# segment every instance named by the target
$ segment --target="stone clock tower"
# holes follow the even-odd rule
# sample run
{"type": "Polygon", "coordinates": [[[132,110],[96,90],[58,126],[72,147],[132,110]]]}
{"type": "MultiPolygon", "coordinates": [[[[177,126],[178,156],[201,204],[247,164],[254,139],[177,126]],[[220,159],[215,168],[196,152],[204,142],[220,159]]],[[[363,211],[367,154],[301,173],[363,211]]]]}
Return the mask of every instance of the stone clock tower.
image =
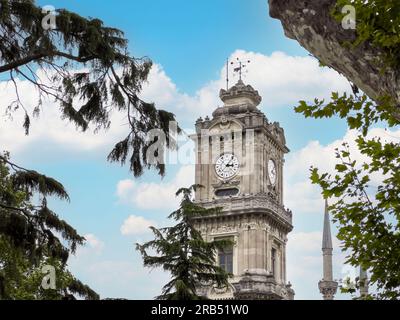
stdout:
{"type": "Polygon", "coordinates": [[[283,129],[276,122],[271,123],[257,107],[261,101],[259,93],[250,86],[240,81],[228,90],[220,90],[220,97],[224,104],[213,112],[213,118],[198,119],[196,123],[196,133],[193,137],[196,143],[196,170],[195,183],[204,186],[197,190],[195,197],[196,203],[206,208],[217,207],[223,208],[222,214],[214,216],[204,217],[196,221],[196,226],[207,240],[230,238],[234,246],[219,251],[216,257],[216,263],[234,275],[229,288],[221,289],[214,287],[201,287],[201,293],[211,299],[293,299],[294,293],[286,278],[286,251],[287,235],[292,229],[292,213],[283,207],[283,173],[284,155],[289,151],[286,145],[283,129]]]}

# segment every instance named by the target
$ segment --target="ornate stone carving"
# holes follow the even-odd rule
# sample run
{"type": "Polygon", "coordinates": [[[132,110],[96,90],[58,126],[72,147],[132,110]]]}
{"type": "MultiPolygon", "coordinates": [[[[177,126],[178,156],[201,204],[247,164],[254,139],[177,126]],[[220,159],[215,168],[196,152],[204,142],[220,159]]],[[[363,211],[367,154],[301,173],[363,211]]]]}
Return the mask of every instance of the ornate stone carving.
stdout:
{"type": "Polygon", "coordinates": [[[200,204],[206,208],[217,207],[222,207],[224,211],[235,211],[245,210],[249,211],[250,209],[254,212],[259,212],[265,210],[275,213],[281,219],[290,224],[292,223],[292,216],[291,212],[265,196],[257,196],[244,196],[235,198],[223,199],[217,199],[211,202],[201,202],[200,204]]]}
{"type": "Polygon", "coordinates": [[[335,281],[325,281],[323,280],[318,283],[319,288],[324,300],[333,300],[335,294],[336,294],[338,286],[338,283],[335,281]]]}
{"type": "Polygon", "coordinates": [[[262,274],[256,274],[248,272],[249,273],[244,274],[238,282],[233,284],[235,291],[234,295],[235,299],[248,300],[272,300],[293,299],[294,295],[294,291],[291,288],[291,284],[285,285],[281,285],[277,283],[273,276],[266,273],[262,274]]]}
{"type": "Polygon", "coordinates": [[[232,299],[234,298],[235,288],[230,284],[231,285],[219,288],[216,286],[208,287],[207,297],[210,299],[217,300],[225,300],[232,299]]]}
{"type": "MultiPolygon", "coordinates": [[[[221,100],[225,103],[229,102],[233,99],[243,98],[247,98],[251,100],[254,104],[255,106],[259,105],[262,99],[257,90],[255,90],[252,86],[248,85],[245,85],[242,80],[239,80],[236,85],[233,86],[228,90],[221,89],[219,95],[221,100]]],[[[241,101],[239,100],[234,100],[237,101],[241,101]]]]}
{"type": "MultiPolygon", "coordinates": [[[[222,236],[234,237],[235,242],[232,253],[234,279],[229,280],[233,286],[229,289],[213,288],[204,289],[205,295],[212,299],[230,299],[234,297],[240,299],[293,299],[294,293],[286,284],[285,235],[292,230],[292,213],[283,207],[281,198],[282,186],[281,176],[284,154],[289,151],[285,145],[283,129],[276,123],[269,123],[265,116],[258,110],[257,105],[261,102],[261,98],[256,90],[240,81],[228,90],[221,90],[220,95],[225,105],[214,111],[212,120],[195,123],[198,138],[203,129],[208,129],[211,137],[202,144],[196,140],[198,157],[201,158],[203,152],[227,145],[227,140],[220,137],[233,138],[229,144],[230,151],[240,157],[241,168],[239,172],[232,180],[224,181],[219,180],[212,167],[212,163],[208,166],[196,165],[196,183],[206,186],[196,192],[196,203],[206,208],[222,207],[222,213],[199,218],[197,226],[206,239],[210,240],[222,236]],[[269,159],[274,159],[277,169],[277,181],[275,188],[268,189],[267,163],[269,159]],[[230,187],[239,189],[239,193],[231,197],[217,197],[214,190],[230,187]],[[272,275],[271,261],[272,249],[276,255],[276,276],[272,275]],[[201,147],[207,144],[207,149],[201,147]]],[[[206,155],[208,160],[214,156],[206,155]]]]}

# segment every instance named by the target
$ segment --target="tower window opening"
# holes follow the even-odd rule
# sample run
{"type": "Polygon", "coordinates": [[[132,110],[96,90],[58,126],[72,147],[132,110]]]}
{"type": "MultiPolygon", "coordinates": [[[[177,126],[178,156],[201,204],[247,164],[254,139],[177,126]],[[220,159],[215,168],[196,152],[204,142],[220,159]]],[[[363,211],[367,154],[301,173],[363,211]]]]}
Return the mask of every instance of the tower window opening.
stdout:
{"type": "Polygon", "coordinates": [[[215,195],[219,197],[234,196],[238,194],[239,192],[240,191],[236,188],[230,188],[226,189],[220,189],[215,192],[215,195]]]}
{"type": "Polygon", "coordinates": [[[218,265],[227,272],[229,273],[233,273],[233,246],[228,246],[226,247],[218,250],[218,265]]]}
{"type": "Polygon", "coordinates": [[[276,274],[276,249],[274,248],[272,248],[271,253],[271,263],[272,273],[274,276],[275,278],[276,274]]]}

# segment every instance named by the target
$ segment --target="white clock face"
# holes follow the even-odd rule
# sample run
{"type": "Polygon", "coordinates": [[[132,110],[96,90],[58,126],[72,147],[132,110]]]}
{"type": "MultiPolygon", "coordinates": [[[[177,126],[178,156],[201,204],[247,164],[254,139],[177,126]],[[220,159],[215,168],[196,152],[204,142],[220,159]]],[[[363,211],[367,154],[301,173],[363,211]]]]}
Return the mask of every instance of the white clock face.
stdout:
{"type": "Polygon", "coordinates": [[[238,159],[235,155],[228,153],[219,157],[216,162],[215,167],[216,174],[221,178],[224,179],[228,179],[236,175],[239,169],[239,161],[238,159]]]}
{"type": "Polygon", "coordinates": [[[274,162],[271,158],[268,163],[268,173],[269,179],[272,185],[275,185],[276,183],[277,174],[275,162],[274,162]]]}

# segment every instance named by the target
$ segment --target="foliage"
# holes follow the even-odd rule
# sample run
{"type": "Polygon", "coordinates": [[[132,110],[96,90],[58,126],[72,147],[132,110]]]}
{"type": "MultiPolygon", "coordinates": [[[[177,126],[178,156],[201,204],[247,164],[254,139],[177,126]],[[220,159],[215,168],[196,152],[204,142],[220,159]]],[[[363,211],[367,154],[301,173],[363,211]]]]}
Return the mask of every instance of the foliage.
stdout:
{"type": "Polygon", "coordinates": [[[174,120],[174,115],[163,110],[158,110],[153,103],[147,103],[140,98],[139,94],[151,68],[152,64],[148,58],[136,58],[129,55],[128,42],[120,30],[104,26],[100,19],[87,19],[63,9],[55,11],[55,27],[43,28],[42,23],[47,21],[48,14],[35,4],[35,0],[0,0],[0,75],[6,76],[15,87],[15,100],[7,107],[10,114],[21,109],[25,115],[23,126],[28,135],[31,122],[30,113],[21,101],[17,79],[26,80],[34,86],[38,94],[37,103],[32,115],[40,115],[44,98],[52,98],[59,104],[62,117],[74,123],[79,129],[86,131],[92,124],[96,130],[110,127],[110,114],[114,111],[125,112],[129,128],[129,132],[125,139],[117,143],[107,159],[123,164],[128,160],[134,176],[140,176],[145,168],[155,168],[159,174],[164,175],[165,165],[159,161],[148,161],[146,153],[149,147],[154,141],[147,139],[146,133],[152,129],[160,129],[166,135],[166,146],[175,147],[174,141],[169,137],[168,126],[169,122],[174,120]]]}
{"type": "Polygon", "coordinates": [[[370,284],[376,284],[378,291],[375,298],[396,299],[400,297],[400,197],[400,143],[396,142],[387,143],[378,138],[368,138],[368,132],[372,125],[386,123],[390,128],[400,125],[392,115],[390,101],[380,105],[371,102],[365,95],[361,97],[343,94],[332,93],[332,101],[326,104],[322,101],[316,100],[310,105],[303,100],[295,110],[307,117],[319,118],[337,116],[346,120],[350,129],[361,130],[356,142],[359,152],[368,159],[360,164],[352,159],[348,143],[344,143],[342,147],[335,152],[338,163],[335,168],[335,174],[320,173],[317,168],[311,168],[311,181],[322,188],[324,197],[328,198],[332,197],[337,199],[336,203],[330,206],[334,221],[338,223],[339,229],[338,238],[343,242],[343,250],[350,250],[351,254],[347,258],[346,262],[354,266],[360,266],[371,273],[370,284]],[[371,176],[381,176],[378,185],[371,185],[371,176]]]}
{"type": "Polygon", "coordinates": [[[25,169],[10,161],[7,153],[0,157],[0,299],[33,298],[54,298],[76,293],[88,298],[98,297],[96,293],[73,277],[66,269],[66,264],[70,253],[74,253],[78,245],[83,244],[85,239],[77,233],[77,231],[48,208],[46,199],[50,196],[55,196],[61,199],[68,200],[68,195],[63,186],[55,180],[34,171],[25,169]],[[44,277],[40,272],[41,268],[45,263],[56,267],[59,285],[58,289],[49,296],[49,292],[41,292],[37,282],[44,277]],[[38,199],[38,204],[33,203],[38,199]]]}
{"type": "Polygon", "coordinates": [[[151,226],[155,239],[144,244],[137,244],[137,249],[142,254],[145,266],[150,267],[161,267],[166,271],[171,272],[172,280],[163,287],[162,294],[156,298],[166,300],[195,300],[205,298],[198,295],[196,288],[200,285],[217,285],[218,287],[227,286],[229,274],[224,270],[215,264],[215,251],[233,243],[229,240],[217,240],[210,242],[205,241],[202,237],[200,232],[195,228],[195,224],[196,218],[220,213],[220,209],[206,209],[194,204],[191,198],[193,191],[201,186],[194,185],[189,188],[183,188],[178,190],[176,194],[178,196],[183,195],[182,200],[180,204],[180,208],[169,215],[169,219],[173,219],[177,222],[176,226],[157,229],[151,226]],[[148,250],[153,250],[158,254],[153,256],[148,254],[148,250]]]}
{"type": "Polygon", "coordinates": [[[331,101],[327,103],[323,100],[315,99],[312,104],[305,101],[300,101],[298,106],[295,108],[295,112],[303,114],[307,118],[329,118],[336,116],[346,120],[349,128],[360,130],[365,137],[372,125],[381,123],[385,123],[390,127],[394,127],[400,123],[393,115],[397,112],[397,108],[391,103],[391,99],[387,97],[380,97],[381,103],[377,104],[369,99],[366,95],[348,95],[346,92],[341,95],[337,92],[333,92],[331,96],[331,101]]]}
{"type": "Polygon", "coordinates": [[[357,46],[363,43],[368,42],[374,46],[382,49],[385,54],[384,59],[388,65],[400,67],[400,6],[398,0],[338,0],[335,7],[334,15],[340,22],[344,15],[340,10],[346,5],[351,5],[356,9],[357,37],[353,45],[357,46]]]}
{"type": "MultiPolygon", "coordinates": [[[[87,19],[65,9],[60,9],[50,14],[37,5],[34,0],[0,0],[0,78],[15,87],[15,101],[3,106],[10,117],[16,112],[24,112],[23,128],[28,135],[31,125],[31,116],[40,116],[45,99],[54,100],[59,107],[62,118],[75,124],[78,129],[85,131],[92,127],[95,131],[109,128],[112,112],[122,112],[126,114],[128,134],[122,141],[118,142],[108,156],[108,160],[124,164],[127,160],[134,176],[140,176],[146,168],[155,168],[160,175],[164,175],[165,165],[157,160],[148,159],[148,147],[156,141],[147,138],[147,132],[153,129],[159,129],[165,134],[167,147],[175,147],[175,142],[169,135],[168,128],[169,122],[174,120],[174,114],[156,108],[154,104],[142,100],[139,96],[143,84],[147,79],[152,63],[148,58],[135,58],[128,53],[128,42],[121,30],[105,26],[100,19],[87,19]],[[37,99],[32,111],[24,103],[19,80],[26,80],[36,89],[37,99]],[[55,25],[47,24],[49,17],[55,17],[55,25]]],[[[38,292],[37,288],[40,266],[49,261],[57,265],[57,272],[63,277],[62,286],[66,292],[52,292],[52,299],[76,293],[88,298],[96,298],[96,294],[73,277],[65,268],[69,254],[75,252],[77,245],[84,243],[84,238],[77,233],[75,229],[47,207],[47,197],[54,196],[64,200],[69,200],[68,194],[59,182],[35,171],[17,166],[6,154],[0,157],[0,239],[3,249],[0,264],[0,298],[15,298],[22,297],[49,298],[49,292],[38,292]],[[22,290],[14,288],[17,282],[22,290]],[[32,202],[39,198],[37,205],[32,202]]]]}
{"type": "Polygon", "coordinates": [[[27,300],[65,300],[76,299],[74,295],[82,297],[90,300],[99,298],[98,294],[75,278],[66,268],[66,265],[59,260],[52,258],[46,258],[37,265],[32,265],[28,259],[24,255],[22,251],[15,248],[3,237],[0,236],[0,253],[1,275],[8,281],[4,281],[4,292],[0,296],[4,299],[27,300]],[[43,278],[47,274],[42,271],[43,266],[51,266],[55,268],[56,289],[46,289],[42,287],[43,278]]]}
{"type": "MultiPolygon", "coordinates": [[[[336,116],[346,120],[349,128],[360,132],[355,142],[358,150],[365,160],[361,161],[354,160],[348,144],[344,143],[336,152],[337,163],[334,174],[322,173],[316,168],[311,167],[311,181],[319,185],[325,198],[333,198],[337,201],[329,208],[339,228],[338,238],[342,241],[344,251],[351,251],[345,262],[371,272],[369,283],[376,286],[377,291],[368,298],[400,299],[400,197],[400,142],[387,142],[368,134],[373,126],[382,125],[389,127],[398,127],[400,119],[398,108],[390,97],[381,97],[374,102],[365,95],[359,95],[358,88],[352,85],[354,95],[332,93],[331,101],[327,102],[316,99],[311,104],[301,100],[295,111],[307,117],[316,118],[329,118],[336,116]]],[[[346,5],[352,5],[356,8],[357,36],[352,46],[357,46],[367,42],[383,51],[385,65],[397,68],[400,64],[400,7],[397,0],[379,0],[373,1],[351,0],[338,0],[333,13],[339,22],[343,17],[342,8],[346,5]]],[[[360,288],[360,278],[354,287],[360,288]]]]}

